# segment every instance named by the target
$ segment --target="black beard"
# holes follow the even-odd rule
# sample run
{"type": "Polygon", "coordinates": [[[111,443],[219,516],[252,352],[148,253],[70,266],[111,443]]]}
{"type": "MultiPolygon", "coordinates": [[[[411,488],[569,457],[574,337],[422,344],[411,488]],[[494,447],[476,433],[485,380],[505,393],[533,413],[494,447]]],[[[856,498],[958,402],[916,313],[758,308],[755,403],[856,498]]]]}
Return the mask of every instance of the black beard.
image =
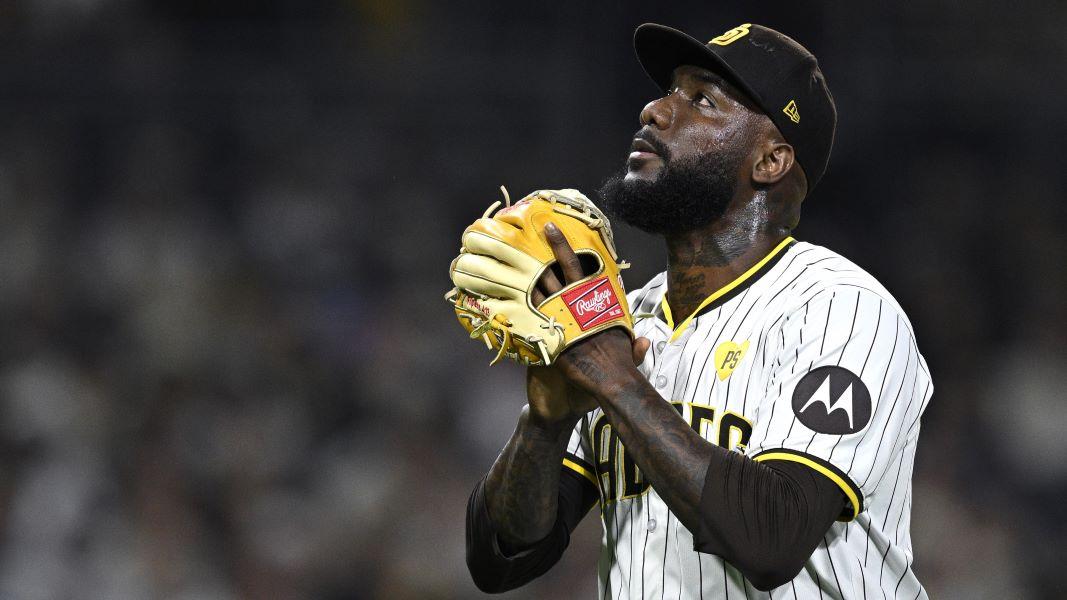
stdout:
{"type": "Polygon", "coordinates": [[[653,180],[625,180],[626,169],[609,177],[602,185],[599,191],[603,210],[613,219],[618,219],[649,233],[670,235],[691,231],[702,227],[722,217],[735,193],[737,182],[737,173],[743,159],[742,154],[726,152],[673,161],[668,157],[664,160],[666,168],[653,180]]]}

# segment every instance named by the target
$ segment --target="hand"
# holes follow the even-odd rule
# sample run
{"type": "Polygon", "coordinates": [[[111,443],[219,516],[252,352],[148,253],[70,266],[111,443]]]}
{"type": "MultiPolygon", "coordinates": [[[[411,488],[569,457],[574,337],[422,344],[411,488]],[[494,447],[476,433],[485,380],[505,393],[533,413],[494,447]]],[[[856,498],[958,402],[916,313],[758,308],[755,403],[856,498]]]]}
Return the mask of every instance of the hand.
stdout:
{"type": "MultiPolygon", "coordinates": [[[[651,343],[645,338],[638,338],[631,343],[628,335],[616,328],[610,328],[576,344],[559,356],[553,366],[539,370],[532,367],[528,372],[528,393],[531,397],[531,412],[536,410],[532,402],[535,391],[557,399],[550,402],[539,403],[538,408],[544,408],[548,418],[562,415],[564,407],[559,404],[559,398],[565,398],[570,415],[581,415],[596,407],[595,397],[608,393],[613,386],[621,384],[628,377],[641,377],[636,368],[642,361],[651,343]]],[[[533,304],[539,305],[548,297],[568,285],[584,277],[579,259],[559,229],[552,222],[545,226],[545,234],[565,280],[562,284],[552,270],[547,270],[532,295],[533,304]]]]}
{"type": "MultiPolygon", "coordinates": [[[[547,367],[528,367],[526,380],[527,384],[527,396],[530,409],[530,417],[533,423],[543,428],[551,429],[560,426],[568,429],[586,413],[596,408],[598,404],[593,396],[570,383],[558,363],[547,367]]],[[[649,341],[645,338],[638,338],[633,345],[632,355],[634,366],[640,365],[649,347],[649,341]]]]}

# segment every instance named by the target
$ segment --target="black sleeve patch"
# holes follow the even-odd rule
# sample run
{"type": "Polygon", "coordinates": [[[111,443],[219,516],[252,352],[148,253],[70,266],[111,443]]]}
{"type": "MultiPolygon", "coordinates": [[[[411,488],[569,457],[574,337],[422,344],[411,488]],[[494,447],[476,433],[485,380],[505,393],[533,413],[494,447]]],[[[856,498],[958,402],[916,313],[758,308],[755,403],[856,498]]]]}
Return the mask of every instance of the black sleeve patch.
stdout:
{"type": "Polygon", "coordinates": [[[799,421],[810,429],[819,433],[840,435],[855,433],[866,427],[871,418],[872,408],[870,393],[861,379],[849,370],[836,366],[824,366],[812,370],[799,381],[792,395],[792,408],[799,421]]]}

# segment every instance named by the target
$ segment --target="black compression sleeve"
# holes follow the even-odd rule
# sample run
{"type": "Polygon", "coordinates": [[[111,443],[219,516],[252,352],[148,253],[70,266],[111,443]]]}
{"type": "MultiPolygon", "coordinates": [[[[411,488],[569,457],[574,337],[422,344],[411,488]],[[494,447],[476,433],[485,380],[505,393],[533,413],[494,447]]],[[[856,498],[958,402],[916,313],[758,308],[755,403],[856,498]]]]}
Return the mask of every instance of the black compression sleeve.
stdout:
{"type": "Polygon", "coordinates": [[[513,553],[505,552],[502,548],[494,527],[489,517],[484,495],[484,477],[476,486],[468,502],[466,536],[466,557],[469,570],[477,587],[486,593],[497,593],[517,588],[547,572],[559,559],[568,545],[571,533],[599,498],[599,493],[589,480],[564,467],[561,472],[560,481],[557,518],[551,532],[543,539],[532,546],[513,553]]]}
{"type": "Polygon", "coordinates": [[[847,500],[839,487],[827,477],[803,464],[773,460],[757,462],[734,451],[714,454],[707,472],[701,499],[701,521],[694,535],[694,546],[697,551],[721,556],[744,574],[757,588],[766,591],[789,581],[799,572],[831,525],[841,514],[847,500]]]}

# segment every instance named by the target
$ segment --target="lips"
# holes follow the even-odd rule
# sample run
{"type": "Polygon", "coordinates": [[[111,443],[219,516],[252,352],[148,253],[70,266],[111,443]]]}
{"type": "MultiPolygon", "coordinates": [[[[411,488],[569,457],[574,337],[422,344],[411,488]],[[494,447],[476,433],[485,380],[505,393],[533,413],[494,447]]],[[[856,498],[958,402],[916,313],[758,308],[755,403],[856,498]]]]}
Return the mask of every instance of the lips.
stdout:
{"type": "Polygon", "coordinates": [[[658,153],[653,145],[649,142],[641,138],[634,138],[631,148],[631,152],[638,152],[658,155],[658,153]]]}
{"type": "Polygon", "coordinates": [[[631,146],[631,152],[627,159],[627,167],[630,172],[644,169],[646,165],[662,164],[664,159],[660,155],[654,145],[649,141],[640,137],[635,137],[631,146]]]}

